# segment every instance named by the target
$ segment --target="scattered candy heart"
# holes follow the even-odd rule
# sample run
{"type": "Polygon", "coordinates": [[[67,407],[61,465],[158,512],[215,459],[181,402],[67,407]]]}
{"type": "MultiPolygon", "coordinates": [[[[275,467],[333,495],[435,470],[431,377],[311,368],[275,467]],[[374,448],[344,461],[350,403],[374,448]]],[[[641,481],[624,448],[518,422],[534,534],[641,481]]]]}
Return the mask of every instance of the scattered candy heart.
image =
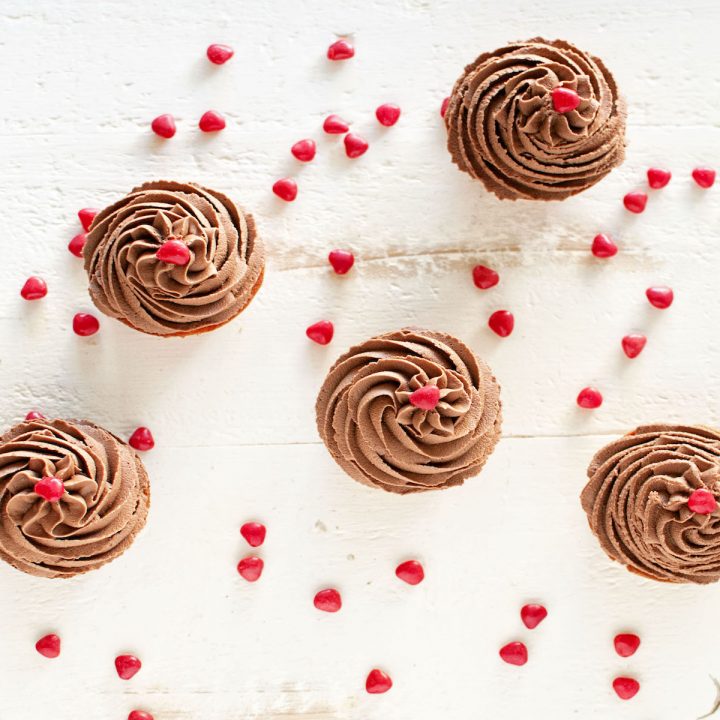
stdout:
{"type": "Polygon", "coordinates": [[[539,604],[526,604],[521,609],[521,619],[524,625],[529,629],[534,629],[547,617],[548,613],[545,607],[539,604]]]}
{"type": "Polygon", "coordinates": [[[665,187],[671,180],[671,173],[670,171],[658,168],[651,168],[647,170],[647,177],[649,186],[653,189],[660,189],[665,187]]]}
{"type": "Polygon", "coordinates": [[[441,104],[440,111],[440,115],[443,119],[445,117],[448,106],[450,101],[450,97],[449,96],[444,98],[441,104]]]}
{"type": "Polygon", "coordinates": [[[333,134],[345,134],[349,129],[349,124],[336,114],[331,114],[324,119],[323,126],[324,133],[333,134]]]}
{"type": "Polygon", "coordinates": [[[330,252],[328,256],[328,260],[336,274],[343,275],[347,273],[354,265],[354,257],[353,253],[343,250],[337,249],[330,252]]]}
{"type": "Polygon", "coordinates": [[[614,241],[606,234],[599,234],[594,237],[591,248],[592,254],[596,257],[605,259],[613,256],[618,253],[618,248],[614,241]]]}
{"type": "Polygon", "coordinates": [[[393,126],[399,120],[401,113],[401,109],[397,104],[387,103],[380,106],[376,109],[376,117],[380,124],[387,127],[393,126]]]}
{"type": "Polygon", "coordinates": [[[636,214],[642,213],[645,209],[648,198],[647,194],[641,191],[635,191],[628,193],[624,196],[623,201],[625,208],[629,211],[636,214]]]}
{"type": "Polygon", "coordinates": [[[214,64],[219,65],[223,64],[233,57],[234,51],[232,47],[222,44],[211,44],[206,51],[207,58],[214,64]]]}
{"type": "Polygon", "coordinates": [[[353,45],[344,39],[340,39],[330,45],[327,51],[327,57],[329,60],[336,61],[345,60],[353,57],[355,53],[353,45]]]}
{"type": "Polygon", "coordinates": [[[68,250],[75,256],[81,258],[83,257],[83,249],[85,245],[86,241],[86,237],[85,233],[80,233],[72,238],[68,245],[68,250]]]}
{"type": "Polygon", "coordinates": [[[503,661],[509,664],[519,666],[526,664],[528,657],[528,653],[527,648],[523,642],[512,642],[500,648],[499,654],[503,661]]]}
{"type": "Polygon", "coordinates": [[[349,132],[344,138],[345,151],[347,156],[353,159],[359,157],[365,153],[369,146],[367,142],[364,139],[357,135],[349,132]]]}
{"type": "Polygon", "coordinates": [[[423,581],[425,576],[423,567],[420,562],[413,560],[408,560],[397,566],[395,573],[398,578],[410,585],[417,585],[423,581]]]}
{"type": "Polygon", "coordinates": [[[698,186],[704,189],[708,189],[713,186],[716,176],[716,171],[712,169],[703,167],[701,168],[695,168],[692,172],[692,177],[698,186]]]}
{"type": "Polygon", "coordinates": [[[185,266],[190,262],[191,258],[190,248],[185,243],[180,240],[175,239],[171,239],[162,243],[155,254],[156,258],[162,262],[179,266],[185,266]]]}
{"type": "Polygon", "coordinates": [[[42,278],[35,276],[30,276],[25,282],[20,292],[21,296],[26,300],[31,301],[44,298],[47,294],[47,284],[42,278]]]}
{"type": "Polygon", "coordinates": [[[581,390],[578,395],[576,401],[578,406],[585,409],[595,409],[601,406],[603,401],[603,397],[599,390],[593,387],[586,387],[581,390]]]}
{"type": "Polygon", "coordinates": [[[370,694],[381,694],[390,690],[393,684],[390,676],[381,670],[377,669],[373,669],[368,675],[366,681],[366,691],[370,694]]]}
{"type": "Polygon", "coordinates": [[[44,415],[38,411],[32,410],[26,414],[25,419],[27,421],[37,420],[41,420],[46,419],[44,415]]]}
{"type": "Polygon", "coordinates": [[[99,330],[100,324],[96,317],[90,314],[82,313],[77,313],[73,319],[73,330],[77,335],[85,337],[93,335],[99,330]]]}
{"type": "Polygon", "coordinates": [[[251,547],[259,547],[264,543],[267,531],[265,525],[257,522],[247,522],[241,526],[240,531],[242,536],[251,547]]]}
{"type": "Polygon", "coordinates": [[[632,678],[624,677],[619,677],[614,679],[612,684],[614,690],[620,699],[628,700],[636,695],[640,688],[638,681],[632,678]]]}
{"type": "Polygon", "coordinates": [[[291,148],[291,154],[297,159],[303,162],[309,162],[313,160],[316,154],[316,144],[314,140],[310,139],[304,139],[295,143],[291,148]]]}
{"type": "Polygon", "coordinates": [[[491,288],[498,284],[499,280],[499,275],[495,270],[483,265],[477,265],[472,269],[472,274],[474,285],[478,288],[484,290],[491,288]]]}
{"type": "Polygon", "coordinates": [[[698,488],[691,493],[688,499],[688,508],[693,512],[697,514],[706,515],[712,514],[717,508],[717,502],[712,492],[704,488],[698,488]]]}
{"type": "Polygon", "coordinates": [[[620,657],[630,657],[636,652],[640,645],[640,639],[637,635],[628,633],[615,635],[614,642],[615,650],[620,657]]]}
{"type": "Polygon", "coordinates": [[[130,437],[128,443],[136,450],[145,452],[153,449],[155,444],[153,436],[149,428],[141,426],[141,427],[136,428],[130,437]]]}
{"type": "Polygon", "coordinates": [[[342,606],[342,601],[340,593],[335,589],[330,588],[319,591],[314,598],[314,606],[319,610],[325,612],[334,613],[339,611],[342,606]]]}
{"type": "Polygon", "coordinates": [[[488,321],[488,327],[500,337],[507,337],[513,332],[514,326],[514,317],[512,313],[506,310],[498,310],[491,315],[488,321]]]}
{"type": "Polygon", "coordinates": [[[98,214],[99,210],[95,208],[84,208],[78,211],[78,217],[82,227],[85,232],[89,231],[91,225],[94,218],[98,214]]]}
{"type": "Polygon", "coordinates": [[[574,90],[564,87],[556,87],[551,92],[552,103],[555,111],[561,113],[566,113],[574,110],[580,105],[580,97],[574,90]]]}
{"type": "Polygon", "coordinates": [[[202,132],[215,132],[223,130],[226,126],[226,122],[223,116],[215,110],[208,110],[201,117],[198,124],[199,128],[202,132]]]}
{"type": "Polygon", "coordinates": [[[55,634],[49,634],[37,640],[35,647],[38,653],[47,658],[53,659],[59,657],[61,650],[61,640],[59,636],[55,634]]]}
{"type": "Polygon", "coordinates": [[[238,573],[248,582],[254,582],[258,580],[262,574],[264,567],[264,561],[260,558],[253,556],[249,556],[244,558],[238,563],[237,568],[238,573]]]}
{"type": "Polygon", "coordinates": [[[674,294],[671,288],[664,286],[652,286],[646,290],[646,296],[651,305],[659,309],[666,309],[670,307],[674,299],[674,294]]]}
{"type": "Polygon", "coordinates": [[[321,345],[327,345],[332,340],[334,333],[334,325],[329,321],[324,320],[313,324],[306,329],[306,335],[313,341],[321,345]]]}
{"type": "Polygon", "coordinates": [[[50,476],[45,476],[33,486],[34,492],[48,502],[55,503],[61,499],[65,493],[65,489],[63,481],[59,478],[50,476]]]}
{"type": "Polygon", "coordinates": [[[272,189],[274,194],[286,202],[294,201],[297,196],[298,189],[297,184],[292,178],[283,178],[276,181],[273,185],[272,189]]]}
{"type": "Polygon", "coordinates": [[[419,388],[412,392],[409,398],[410,403],[414,406],[427,411],[434,410],[438,403],[440,396],[440,392],[438,387],[434,385],[426,385],[426,386],[419,388]]]}
{"type": "Polygon", "coordinates": [[[153,716],[149,713],[144,711],[136,710],[132,710],[128,716],[128,720],[154,720],[153,716]]]}
{"type": "Polygon", "coordinates": [[[163,114],[153,119],[151,123],[151,128],[154,133],[160,137],[167,139],[172,138],[176,132],[176,125],[173,115],[169,114],[163,114]]]}
{"type": "Polygon", "coordinates": [[[638,334],[628,334],[622,338],[621,345],[622,343],[622,348],[627,357],[631,359],[636,358],[641,353],[645,346],[647,341],[646,335],[638,334]]]}
{"type": "Polygon", "coordinates": [[[124,680],[128,680],[135,676],[142,666],[141,661],[136,657],[132,655],[120,655],[115,658],[115,665],[116,671],[119,677],[124,680]]]}

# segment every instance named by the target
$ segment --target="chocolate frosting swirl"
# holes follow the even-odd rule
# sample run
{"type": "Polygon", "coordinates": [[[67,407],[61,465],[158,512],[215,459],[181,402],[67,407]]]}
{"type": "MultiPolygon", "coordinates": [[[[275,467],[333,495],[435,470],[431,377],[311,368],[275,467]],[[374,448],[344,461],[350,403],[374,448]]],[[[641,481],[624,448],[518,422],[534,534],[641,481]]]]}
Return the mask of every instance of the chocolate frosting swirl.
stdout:
{"type": "Polygon", "coordinates": [[[149,481],[143,465],[135,453],[127,444],[107,431],[87,421],[37,420],[20,423],[0,437],[0,557],[18,569],[33,575],[47,577],[68,577],[96,569],[122,554],[145,524],[150,500],[149,481]],[[57,477],[63,481],[66,491],[58,502],[48,502],[34,492],[34,485],[44,477],[57,477]]]}
{"type": "Polygon", "coordinates": [[[480,471],[500,437],[501,409],[498,385],[489,368],[463,343],[450,335],[413,328],[408,328],[378,336],[352,348],[338,359],[328,373],[317,399],[316,412],[319,432],[333,458],[354,479],[364,484],[400,494],[444,488],[460,484],[480,471]],[[434,410],[425,410],[410,404],[410,393],[427,385],[436,385],[440,391],[440,400],[434,410]]]}
{"type": "Polygon", "coordinates": [[[707,515],[692,512],[688,506],[688,498],[695,489],[708,489],[720,502],[720,432],[701,426],[658,425],[641,426],[631,433],[608,444],[595,455],[588,469],[589,481],[582,493],[581,500],[592,530],[609,557],[626,565],[631,571],[656,580],[680,583],[710,583],[720,579],[720,510],[707,515]]]}
{"type": "Polygon", "coordinates": [[[94,220],[84,249],[85,267],[89,277],[89,290],[94,303],[102,312],[146,333],[163,336],[192,334],[211,329],[232,319],[249,303],[261,284],[264,270],[264,250],[251,215],[243,212],[226,196],[195,184],[160,181],[146,183],[98,214],[94,220]],[[190,262],[184,266],[169,264],[155,257],[161,243],[171,239],[183,241],[190,250],[190,262]]]}
{"type": "Polygon", "coordinates": [[[445,115],[449,149],[453,161],[460,169],[481,180],[486,188],[502,199],[561,200],[582,191],[598,182],[624,160],[625,104],[618,94],[614,79],[602,61],[561,40],[549,41],[536,38],[525,42],[515,43],[478,57],[455,83],[445,115]],[[569,88],[578,94],[581,104],[574,110],[564,113],[554,111],[551,93],[557,87],[569,88]]]}

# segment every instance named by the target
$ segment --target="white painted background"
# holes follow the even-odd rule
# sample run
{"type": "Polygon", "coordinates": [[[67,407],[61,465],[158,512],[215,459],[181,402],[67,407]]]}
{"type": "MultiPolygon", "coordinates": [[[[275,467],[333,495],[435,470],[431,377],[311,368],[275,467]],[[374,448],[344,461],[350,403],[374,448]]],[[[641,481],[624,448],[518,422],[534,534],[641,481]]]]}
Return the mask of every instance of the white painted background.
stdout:
{"type": "Polygon", "coordinates": [[[648,420],[720,423],[719,187],[703,193],[688,178],[694,164],[720,165],[719,9],[715,1],[435,0],[315,2],[308,0],[131,2],[0,0],[0,184],[3,262],[0,266],[0,410],[6,428],[35,406],[50,415],[88,417],[127,437],[139,423],[153,428],[158,446],[144,457],[152,479],[153,501],[148,526],[128,553],[101,571],[65,582],[37,579],[0,566],[0,719],[123,720],[134,706],[152,711],[157,720],[496,720],[553,719],[689,720],[711,709],[715,693],[708,674],[720,674],[719,587],[671,587],[642,580],[609,563],[590,534],[577,498],[591,454],[610,438],[648,420]],[[482,475],[459,490],[413,497],[389,496],[353,483],[333,464],[315,433],[313,403],[326,369],[349,344],[413,322],[459,335],[491,364],[503,386],[504,437],[482,475]],[[107,318],[96,337],[80,340],[70,329],[72,314],[90,308],[81,263],[64,249],[77,228],[76,209],[110,202],[141,181],[162,178],[196,180],[228,193],[254,212],[270,252],[265,286],[242,317],[211,335],[169,341],[140,335],[107,318]],[[438,107],[465,63],[484,50],[540,34],[565,38],[605,59],[629,103],[628,161],[599,186],[562,204],[501,203],[449,164],[438,107]],[[240,579],[233,567],[247,549],[237,530],[249,518],[267,522],[266,575],[253,586],[240,579]],[[651,163],[671,167],[674,181],[651,197],[646,214],[630,218],[619,202],[625,192],[640,186],[651,163]],[[331,111],[347,117],[372,146],[364,158],[347,160],[339,139],[322,136],[321,121],[331,111]],[[353,33],[358,53],[350,62],[332,65],[323,56],[336,33],[353,33]],[[423,560],[428,579],[415,589],[396,581],[393,567],[408,556],[423,560]],[[313,609],[313,592],[330,584],[342,589],[345,607],[334,617],[313,609]],[[531,661],[522,669],[501,664],[496,649],[514,638],[528,641],[531,661]],[[324,257],[335,246],[353,248],[359,260],[349,277],[334,277],[324,257]],[[594,261],[587,248],[598,230],[616,234],[622,252],[610,261],[594,261]],[[522,628],[517,611],[528,599],[546,602],[551,616],[533,633],[522,628]],[[678,299],[666,313],[650,309],[643,292],[650,283],[671,283],[678,299]],[[502,284],[485,294],[473,288],[469,269],[480,260],[499,269],[502,284]],[[501,341],[484,326],[490,312],[507,307],[516,314],[516,333],[501,341]],[[373,665],[387,669],[396,685],[386,696],[366,696],[363,679],[373,665]],[[130,683],[117,679],[112,659],[123,650],[138,653],[145,667],[130,683]],[[644,644],[630,661],[615,656],[611,638],[620,629],[639,632],[644,644]],[[308,342],[303,329],[322,317],[336,322],[336,339],[325,349],[308,342]],[[606,404],[595,413],[580,412],[573,403],[578,389],[593,382],[603,390],[606,404]],[[32,306],[17,295],[27,274],[46,276],[50,295],[32,306]],[[210,107],[226,113],[229,128],[212,138],[198,133],[197,118],[210,107]],[[317,161],[303,168],[288,155],[291,143],[308,135],[319,141],[317,161]],[[53,662],[38,656],[32,645],[47,630],[63,635],[63,655],[53,662]],[[178,135],[166,143],[149,133],[149,120],[165,111],[177,115],[178,135]],[[618,341],[632,329],[648,333],[647,349],[635,362],[623,357],[618,341]],[[619,702],[609,685],[617,674],[635,675],[643,688],[632,702],[619,702]],[[400,124],[386,131],[375,124],[374,107],[389,100],[403,106],[400,124]],[[296,175],[299,199],[287,206],[269,192],[276,177],[296,175]],[[210,66],[203,53],[210,42],[229,42],[237,55],[224,67],[210,66]]]}

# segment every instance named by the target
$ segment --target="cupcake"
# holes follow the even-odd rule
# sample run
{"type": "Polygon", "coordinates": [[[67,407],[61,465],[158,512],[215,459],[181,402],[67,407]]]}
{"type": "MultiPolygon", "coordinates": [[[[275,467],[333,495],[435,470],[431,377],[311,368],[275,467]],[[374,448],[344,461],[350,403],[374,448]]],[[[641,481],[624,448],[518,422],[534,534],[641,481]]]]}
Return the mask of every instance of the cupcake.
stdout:
{"type": "Polygon", "coordinates": [[[445,116],[449,149],[453,162],[501,199],[562,200],[594,185],[624,160],[626,110],[611,74],[600,60],[561,40],[549,41],[536,38],[525,42],[518,42],[480,56],[468,66],[454,85],[445,116]]]}
{"type": "Polygon", "coordinates": [[[316,405],[318,431],[334,460],[355,480],[369,486],[400,494],[440,489],[462,484],[465,479],[478,474],[500,438],[501,417],[500,388],[489,367],[458,339],[446,334],[414,328],[408,328],[375,337],[350,349],[331,368],[320,390],[316,405]]]}
{"type": "Polygon", "coordinates": [[[127,444],[109,432],[87,421],[43,420],[21,422],[0,437],[0,558],[16,568],[32,575],[55,578],[66,578],[96,569],[122,554],[145,524],[150,501],[149,481],[142,462],[127,444]]]}
{"type": "Polygon", "coordinates": [[[582,506],[587,514],[590,527],[609,557],[625,565],[630,571],[655,580],[677,583],[711,583],[720,579],[720,512],[716,503],[720,497],[720,432],[703,426],[651,425],[639,427],[631,433],[608,444],[595,455],[588,469],[589,480],[581,495],[582,506]]]}
{"type": "Polygon", "coordinates": [[[262,283],[265,259],[264,250],[251,215],[243,212],[226,196],[195,184],[159,181],[146,183],[98,214],[93,221],[84,249],[85,268],[88,274],[90,296],[99,310],[144,333],[161,336],[184,336],[209,331],[230,321],[249,304],[262,283]]]}

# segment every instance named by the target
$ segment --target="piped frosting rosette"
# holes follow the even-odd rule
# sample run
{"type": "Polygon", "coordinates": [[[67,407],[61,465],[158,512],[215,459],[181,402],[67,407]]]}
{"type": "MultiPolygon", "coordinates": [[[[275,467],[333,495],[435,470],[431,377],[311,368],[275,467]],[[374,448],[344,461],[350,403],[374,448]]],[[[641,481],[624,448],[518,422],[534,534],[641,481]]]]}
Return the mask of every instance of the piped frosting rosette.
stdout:
{"type": "Polygon", "coordinates": [[[500,437],[501,417],[500,389],[488,366],[463,343],[450,335],[413,328],[408,328],[378,336],[352,348],[338,359],[328,373],[318,396],[316,410],[319,433],[336,462],[354,479],[366,485],[401,494],[452,487],[479,473],[500,437]]]}
{"type": "Polygon", "coordinates": [[[720,579],[720,513],[716,507],[720,496],[720,433],[706,426],[657,425],[641,426],[631,433],[608,444],[595,455],[588,469],[589,480],[580,497],[591,528],[607,555],[637,574],[661,581],[681,583],[710,583],[720,579]]]}
{"type": "Polygon", "coordinates": [[[453,88],[445,116],[449,149],[453,161],[462,170],[482,181],[486,188],[502,199],[561,200],[591,187],[623,161],[626,111],[613,77],[601,61],[564,41],[537,39],[515,43],[480,56],[468,66],[453,88]],[[559,87],[577,95],[575,109],[558,111],[552,93],[559,87]]]}

